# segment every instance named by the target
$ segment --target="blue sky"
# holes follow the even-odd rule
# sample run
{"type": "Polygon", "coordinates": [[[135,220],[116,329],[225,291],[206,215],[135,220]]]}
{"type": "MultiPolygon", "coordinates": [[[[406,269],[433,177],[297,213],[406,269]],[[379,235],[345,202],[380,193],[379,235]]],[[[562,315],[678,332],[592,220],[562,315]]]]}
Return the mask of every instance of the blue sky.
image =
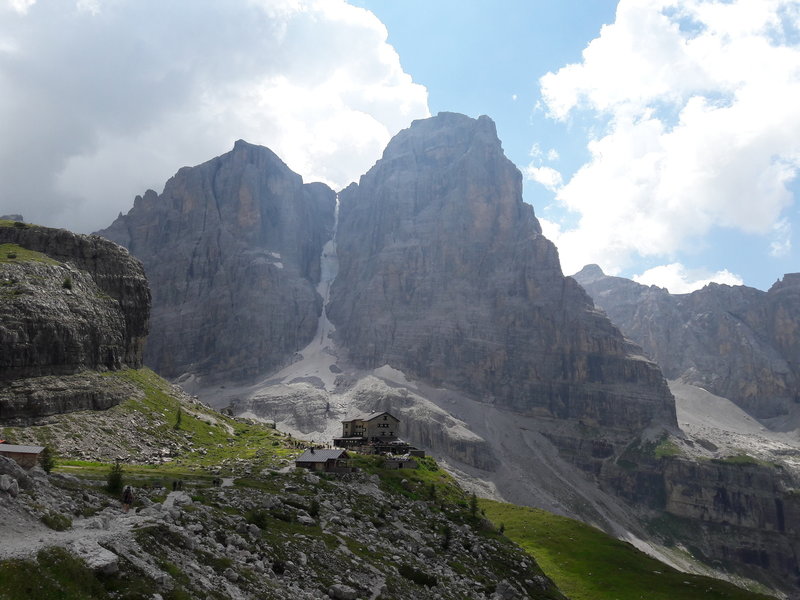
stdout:
{"type": "Polygon", "coordinates": [[[547,236],[557,244],[566,274],[596,262],[607,272],[685,293],[712,280],[766,289],[783,274],[800,270],[800,252],[793,238],[800,225],[798,172],[800,153],[800,0],[507,0],[502,2],[437,0],[241,0],[164,3],[159,0],[0,0],[0,213],[22,213],[29,221],[87,232],[106,226],[148,188],[158,191],[177,169],[225,153],[240,138],[269,147],[307,181],[321,180],[340,190],[377,161],[389,138],[415,119],[446,110],[493,117],[507,155],[524,172],[524,199],[532,204],[547,236]]]}
{"type": "MultiPolygon", "coordinates": [[[[511,1],[491,5],[485,2],[360,0],[356,3],[374,12],[388,28],[388,41],[397,49],[404,69],[428,90],[430,112],[452,110],[472,115],[487,114],[495,120],[507,155],[523,170],[528,165],[553,167],[567,180],[583,165],[591,160],[587,145],[607,123],[609,115],[590,110],[575,110],[566,122],[551,118],[543,104],[541,78],[572,63],[582,63],[584,49],[600,35],[602,26],[616,23],[617,1],[511,1]],[[549,150],[557,151],[558,160],[546,160],[549,150]],[[541,155],[533,156],[532,149],[537,148],[541,155]]],[[[763,226],[757,231],[748,231],[738,220],[728,224],[713,218],[695,234],[648,252],[630,248],[624,260],[605,260],[600,254],[596,259],[607,272],[629,277],[640,276],[643,282],[664,285],[677,292],[695,289],[711,278],[724,283],[745,283],[765,290],[785,273],[800,270],[797,247],[791,247],[791,229],[800,226],[797,203],[798,187],[796,180],[788,185],[792,198],[791,204],[778,212],[778,230],[763,226]],[[783,242],[783,252],[771,252],[773,243],[783,242]]],[[[580,214],[564,208],[553,191],[526,176],[523,197],[534,206],[538,217],[567,229],[577,226],[580,214]]],[[[591,249],[576,254],[587,259],[563,265],[568,274],[591,259],[591,249]]],[[[596,203],[607,201],[601,189],[597,189],[596,203]]],[[[797,39],[784,45],[797,51],[797,39]]],[[[752,196],[747,200],[757,206],[761,199],[752,196]]],[[[797,27],[796,12],[788,17],[797,27]]],[[[787,87],[784,91],[796,93],[798,87],[787,87]]],[[[546,227],[551,239],[559,237],[546,227]]],[[[583,244],[591,246],[590,235],[583,244]]]]}

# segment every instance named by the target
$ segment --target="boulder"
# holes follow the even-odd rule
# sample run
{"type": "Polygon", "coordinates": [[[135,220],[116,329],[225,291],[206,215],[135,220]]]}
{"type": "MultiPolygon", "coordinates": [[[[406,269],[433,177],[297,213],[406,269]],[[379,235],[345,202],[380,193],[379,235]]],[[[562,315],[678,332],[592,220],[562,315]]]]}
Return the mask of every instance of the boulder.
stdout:
{"type": "Polygon", "coordinates": [[[69,545],[69,549],[78,557],[80,558],[95,572],[109,575],[116,573],[119,569],[119,557],[115,554],[99,545],[95,540],[81,539],[73,542],[69,545]]]}

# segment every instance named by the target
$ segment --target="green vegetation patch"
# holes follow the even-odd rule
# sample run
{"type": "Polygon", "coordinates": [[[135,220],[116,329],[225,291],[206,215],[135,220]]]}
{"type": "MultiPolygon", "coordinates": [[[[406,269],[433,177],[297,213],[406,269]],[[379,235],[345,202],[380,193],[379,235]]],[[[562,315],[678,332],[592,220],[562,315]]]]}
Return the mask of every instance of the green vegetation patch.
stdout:
{"type": "Polygon", "coordinates": [[[0,219],[0,227],[13,227],[22,229],[27,228],[33,227],[33,225],[27,223],[15,221],[4,219],[0,219]]]}
{"type": "Polygon", "coordinates": [[[711,460],[712,463],[727,465],[748,466],[748,465],[771,466],[771,464],[746,454],[739,454],[720,458],[716,458],[711,460]]]}
{"type": "Polygon", "coordinates": [[[668,437],[663,437],[654,449],[654,454],[657,459],[660,459],[666,457],[676,456],[681,454],[680,448],[668,437]]]}
{"type": "Polygon", "coordinates": [[[384,469],[383,464],[385,460],[384,456],[370,455],[359,455],[353,454],[351,464],[370,474],[378,474],[382,485],[386,491],[404,496],[413,500],[433,500],[443,503],[448,503],[466,507],[468,500],[467,494],[462,490],[451,476],[438,466],[432,457],[414,458],[418,465],[417,469],[384,469]]]}
{"type": "Polygon", "coordinates": [[[767,600],[771,597],[744,590],[726,582],[707,577],[682,573],[644,554],[628,543],[616,539],[591,526],[541,510],[481,499],[480,504],[492,522],[505,524],[505,535],[532,555],[544,571],[570,600],[597,600],[603,598],[619,600],[694,600],[701,598],[708,600],[767,600]]]}
{"type": "Polygon", "coordinates": [[[64,531],[72,527],[72,519],[60,513],[50,511],[41,517],[41,521],[49,528],[58,531],[64,531]]]}
{"type": "Polygon", "coordinates": [[[55,547],[42,550],[38,553],[36,560],[12,560],[0,562],[0,600],[27,600],[37,598],[56,598],[63,600],[105,599],[109,597],[102,583],[86,565],[63,548],[55,547]]]}
{"type": "Polygon", "coordinates": [[[16,244],[5,243],[0,245],[0,263],[38,262],[46,264],[55,265],[61,264],[59,262],[42,253],[27,249],[16,244]]]}

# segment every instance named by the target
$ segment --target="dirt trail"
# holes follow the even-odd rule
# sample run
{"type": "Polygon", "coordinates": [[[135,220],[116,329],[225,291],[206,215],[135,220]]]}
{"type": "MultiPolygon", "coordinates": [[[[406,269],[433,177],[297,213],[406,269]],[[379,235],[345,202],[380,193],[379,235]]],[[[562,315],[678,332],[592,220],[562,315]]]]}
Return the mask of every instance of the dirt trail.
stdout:
{"type": "MultiPolygon", "coordinates": [[[[132,511],[126,514],[119,508],[106,508],[97,515],[92,517],[74,519],[72,527],[65,531],[57,531],[50,529],[13,503],[0,504],[0,560],[31,557],[44,547],[57,546],[64,547],[77,540],[91,540],[99,542],[124,537],[137,525],[155,520],[154,516],[132,511]]],[[[173,505],[177,496],[184,492],[170,492],[164,503],[165,508],[173,505]]]]}

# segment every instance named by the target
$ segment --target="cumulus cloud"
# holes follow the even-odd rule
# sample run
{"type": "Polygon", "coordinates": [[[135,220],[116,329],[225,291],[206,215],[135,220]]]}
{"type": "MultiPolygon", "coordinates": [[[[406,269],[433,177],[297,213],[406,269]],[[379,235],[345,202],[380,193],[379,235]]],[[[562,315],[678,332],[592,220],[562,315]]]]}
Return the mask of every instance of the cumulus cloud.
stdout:
{"type": "Polygon", "coordinates": [[[563,183],[563,179],[561,173],[554,168],[545,166],[538,167],[530,165],[524,169],[524,174],[531,180],[541,184],[546,188],[552,191],[558,191],[563,183]]]}
{"type": "MultiPolygon", "coordinates": [[[[799,1],[795,0],[620,0],[614,24],[605,26],[584,51],[582,61],[540,78],[542,97],[549,116],[566,122],[581,110],[600,118],[602,125],[588,143],[590,158],[557,192],[557,201],[578,216],[578,226],[560,233],[559,248],[566,261],[564,272],[574,272],[588,262],[597,262],[610,271],[627,268],[640,256],[673,256],[689,244],[698,244],[717,226],[770,237],[794,199],[788,187],[800,171],[800,113],[797,109],[800,87],[799,1]]],[[[786,230],[779,244],[789,243],[786,230]]]]}
{"type": "Polygon", "coordinates": [[[688,270],[681,263],[673,263],[652,268],[639,275],[634,275],[633,280],[644,285],[654,285],[665,288],[671,293],[676,294],[688,293],[700,289],[713,282],[730,285],[743,285],[743,280],[726,269],[710,274],[703,274],[688,270]]]}
{"type": "Polygon", "coordinates": [[[372,13],[339,0],[234,0],[227,2],[164,3],[153,0],[79,0],[73,3],[14,0],[0,7],[0,125],[0,212],[22,212],[27,220],[86,231],[102,227],[131,206],[133,196],[151,186],[158,190],[179,167],[199,163],[229,150],[238,138],[270,147],[307,181],[322,180],[339,189],[371,167],[392,135],[417,118],[428,116],[427,91],[402,70],[397,53],[387,42],[387,29],[372,13]]]}

